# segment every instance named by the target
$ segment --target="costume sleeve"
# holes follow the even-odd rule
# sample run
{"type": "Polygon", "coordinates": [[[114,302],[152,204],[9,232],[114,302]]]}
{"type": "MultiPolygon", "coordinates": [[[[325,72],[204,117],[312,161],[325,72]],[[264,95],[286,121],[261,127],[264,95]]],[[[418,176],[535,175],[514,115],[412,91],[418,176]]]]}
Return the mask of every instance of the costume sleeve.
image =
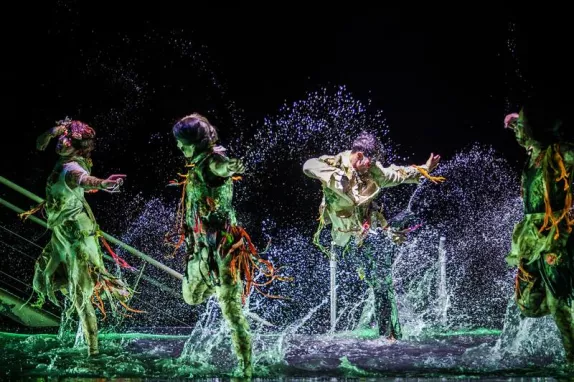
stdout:
{"type": "Polygon", "coordinates": [[[312,158],[306,161],[303,166],[303,170],[304,174],[311,178],[321,180],[322,185],[333,191],[340,197],[345,199],[351,203],[358,203],[352,195],[351,189],[349,186],[349,180],[344,171],[333,165],[336,161],[336,157],[330,156],[322,156],[318,158],[312,158]]]}
{"type": "Polygon", "coordinates": [[[220,155],[215,155],[209,159],[209,169],[211,173],[219,177],[228,178],[238,174],[243,171],[238,172],[243,166],[241,159],[230,158],[220,155]]]}
{"type": "Polygon", "coordinates": [[[83,168],[79,164],[75,162],[69,162],[64,165],[65,177],[66,182],[69,187],[72,188],[79,186],[85,189],[102,189],[104,180],[92,176],[83,168]]]}
{"type": "Polygon", "coordinates": [[[391,187],[402,184],[418,184],[423,177],[423,173],[415,168],[417,167],[428,173],[428,165],[414,166],[400,166],[392,165],[384,168],[380,162],[376,162],[371,171],[377,184],[382,188],[387,187],[391,187]]]}

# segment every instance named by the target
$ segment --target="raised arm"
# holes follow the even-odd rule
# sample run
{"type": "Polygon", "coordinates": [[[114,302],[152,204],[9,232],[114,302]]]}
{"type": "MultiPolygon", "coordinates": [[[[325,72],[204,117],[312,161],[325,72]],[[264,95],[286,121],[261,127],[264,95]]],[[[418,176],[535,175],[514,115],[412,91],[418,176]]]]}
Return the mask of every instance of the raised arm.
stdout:
{"type": "MultiPolygon", "coordinates": [[[[378,185],[382,188],[387,187],[391,187],[402,184],[408,184],[419,183],[423,177],[422,173],[412,166],[400,166],[392,165],[384,168],[380,162],[376,162],[374,166],[371,168],[371,172],[378,185]]],[[[423,165],[418,167],[427,170],[429,166],[423,165]]]]}
{"type": "Polygon", "coordinates": [[[51,139],[57,137],[65,131],[66,127],[63,125],[59,125],[57,126],[52,128],[46,131],[37,138],[36,145],[37,149],[41,151],[45,150],[51,139]]]}
{"type": "Polygon", "coordinates": [[[430,172],[434,170],[438,164],[441,156],[431,154],[426,163],[422,165],[400,166],[392,165],[388,167],[383,167],[381,163],[377,161],[371,168],[371,173],[380,188],[391,187],[402,184],[418,184],[424,176],[434,182],[444,181],[444,178],[440,177],[431,177],[430,172]]]}

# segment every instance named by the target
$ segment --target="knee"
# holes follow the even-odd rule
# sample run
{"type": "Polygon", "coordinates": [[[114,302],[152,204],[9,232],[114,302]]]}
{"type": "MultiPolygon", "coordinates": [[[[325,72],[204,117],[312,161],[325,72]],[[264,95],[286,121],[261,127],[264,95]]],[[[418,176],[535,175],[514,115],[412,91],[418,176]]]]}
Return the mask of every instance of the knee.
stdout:
{"type": "Polygon", "coordinates": [[[219,294],[218,298],[222,313],[226,320],[231,323],[234,327],[238,327],[246,323],[247,321],[244,315],[240,298],[223,298],[219,294]]]}
{"type": "Polygon", "coordinates": [[[546,316],[548,313],[539,309],[521,309],[521,313],[523,317],[530,318],[538,318],[546,316]]]}
{"type": "Polygon", "coordinates": [[[522,299],[517,301],[517,303],[520,309],[521,315],[528,318],[538,318],[543,317],[549,314],[550,312],[546,304],[547,303],[533,303],[533,301],[526,301],[522,299]]]}
{"type": "Polygon", "coordinates": [[[183,297],[183,298],[186,304],[191,305],[198,305],[198,303],[193,297],[191,294],[187,293],[184,290],[183,297]]]}
{"type": "Polygon", "coordinates": [[[199,301],[198,296],[195,292],[191,290],[187,284],[188,283],[184,283],[182,290],[182,293],[184,301],[189,305],[197,305],[201,303],[203,301],[199,301]]]}
{"type": "Polygon", "coordinates": [[[198,305],[204,302],[207,298],[213,294],[213,290],[207,285],[202,281],[190,283],[186,277],[182,284],[182,293],[184,301],[189,305],[198,305]]]}
{"type": "Polygon", "coordinates": [[[567,317],[571,319],[572,311],[571,307],[565,299],[558,299],[551,296],[548,300],[549,309],[552,315],[556,317],[566,318],[567,317]]]}

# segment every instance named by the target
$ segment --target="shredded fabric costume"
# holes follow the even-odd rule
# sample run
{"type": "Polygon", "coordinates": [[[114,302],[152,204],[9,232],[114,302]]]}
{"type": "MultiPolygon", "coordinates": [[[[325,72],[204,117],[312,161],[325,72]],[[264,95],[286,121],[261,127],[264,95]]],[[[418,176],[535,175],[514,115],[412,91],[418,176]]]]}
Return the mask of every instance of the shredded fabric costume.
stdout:
{"type": "Polygon", "coordinates": [[[571,304],[574,293],[574,239],[571,234],[574,221],[571,217],[572,199],[572,182],[574,178],[574,147],[567,145],[553,144],[544,150],[525,167],[522,177],[522,188],[524,203],[524,219],[514,227],[511,251],[507,257],[507,263],[518,267],[515,290],[516,302],[525,317],[540,317],[552,314],[560,332],[568,361],[574,363],[574,326],[572,320],[571,304]]]}
{"type": "MultiPolygon", "coordinates": [[[[435,182],[442,182],[445,178],[429,176],[427,165],[406,167],[396,166],[384,167],[377,160],[366,175],[359,175],[353,168],[351,161],[351,150],[332,156],[327,155],[310,159],[304,164],[303,171],[309,177],[320,180],[323,188],[323,199],[320,207],[319,226],[314,236],[314,243],[329,257],[333,256],[333,246],[347,248],[353,236],[360,247],[366,239],[363,255],[371,259],[371,266],[376,267],[371,280],[366,280],[374,290],[377,320],[380,334],[398,339],[402,336],[399,322],[391,271],[391,253],[380,253],[368,240],[369,230],[379,225],[395,241],[401,241],[401,233],[394,232],[388,225],[380,210],[376,208],[375,199],[379,196],[381,189],[409,183],[418,184],[424,176],[435,182]],[[325,248],[319,240],[322,231],[329,223],[331,227],[332,250],[325,248]]],[[[364,258],[360,261],[367,262],[364,258]]]]}
{"type": "Polygon", "coordinates": [[[207,152],[200,154],[186,166],[190,169],[186,175],[180,175],[184,180],[180,182],[175,181],[171,184],[183,185],[182,200],[178,213],[176,230],[172,236],[168,235],[167,240],[175,243],[175,250],[185,243],[187,247],[188,257],[182,288],[184,300],[191,305],[201,304],[216,293],[224,317],[230,326],[235,351],[246,374],[250,375],[252,366],[252,343],[248,323],[242,311],[242,304],[253,288],[265,295],[260,288],[276,279],[286,280],[274,274],[275,271],[271,263],[261,258],[253,245],[249,236],[243,228],[238,226],[232,205],[233,181],[241,178],[232,175],[218,176],[212,169],[224,165],[228,158],[224,155],[225,149],[217,146],[207,152]],[[264,283],[255,283],[256,271],[262,272],[269,280],[264,283]]]}
{"type": "Polygon", "coordinates": [[[129,264],[116,255],[102,236],[90,207],[84,197],[84,192],[96,192],[100,190],[115,193],[120,182],[113,179],[103,180],[90,175],[92,164],[89,156],[95,137],[95,131],[84,122],[67,119],[57,122],[57,126],[39,136],[36,143],[39,150],[44,150],[52,138],[58,138],[56,152],[61,156],[47,181],[45,202],[19,215],[24,220],[32,214],[45,209],[48,228],[52,230],[51,239],[36,262],[33,287],[39,298],[33,306],[40,307],[45,303],[46,297],[56,305],[61,306],[55,294],[60,290],[71,302],[70,308],[64,312],[69,318],[75,308],[79,316],[88,348],[88,355],[98,354],[97,321],[93,305],[99,308],[105,319],[106,313],[103,301],[107,299],[114,315],[120,312],[116,302],[127,310],[133,312],[141,312],[127,306],[126,302],[134,293],[120,278],[111,275],[106,269],[103,262],[103,255],[98,238],[120,267],[130,268],[129,264]]]}
{"type": "MultiPolygon", "coordinates": [[[[56,305],[61,306],[54,292],[61,291],[74,303],[66,313],[69,317],[75,308],[80,317],[89,353],[94,354],[98,353],[97,322],[93,304],[101,310],[102,314],[106,315],[103,300],[108,299],[114,314],[118,313],[114,300],[131,312],[139,312],[127,306],[126,302],[134,292],[120,279],[110,274],[105,268],[98,239],[102,240],[105,247],[110,248],[103,238],[84,195],[84,191],[101,189],[103,180],[90,176],[91,162],[83,157],[62,157],[58,162],[47,182],[46,200],[43,205],[48,219],[47,223],[52,232],[51,239],[36,262],[33,286],[39,297],[34,306],[42,307],[46,297],[56,305]]],[[[124,267],[129,266],[109,249],[118,263],[124,267]]],[[[23,218],[40,209],[36,208],[22,215],[23,218]]]]}

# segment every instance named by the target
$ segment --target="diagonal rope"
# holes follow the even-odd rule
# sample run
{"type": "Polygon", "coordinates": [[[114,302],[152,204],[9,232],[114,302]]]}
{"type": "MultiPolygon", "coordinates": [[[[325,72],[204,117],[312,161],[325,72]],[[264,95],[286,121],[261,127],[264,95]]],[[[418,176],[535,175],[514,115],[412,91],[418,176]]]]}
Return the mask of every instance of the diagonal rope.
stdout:
{"type": "Polygon", "coordinates": [[[0,239],[0,244],[2,244],[10,248],[16,252],[17,252],[33,260],[35,260],[37,259],[32,256],[11,245],[1,240],[0,239]]]}
{"type": "Polygon", "coordinates": [[[36,243],[31,241],[30,240],[7,228],[1,225],[0,224],[0,228],[1,228],[16,236],[41,249],[43,249],[43,247],[42,247],[36,243]]]}
{"type": "MultiPolygon", "coordinates": [[[[175,317],[160,309],[148,303],[142,299],[134,295],[134,299],[137,299],[145,305],[151,308],[156,311],[158,311],[164,315],[182,324],[186,327],[193,328],[193,327],[175,317]]],[[[1,228],[18,237],[41,249],[42,247],[35,243],[3,226],[0,225],[0,229],[1,228]]],[[[35,260],[34,258],[29,255],[10,245],[0,240],[0,244],[1,243],[26,256],[35,260]]],[[[27,284],[5,273],[0,270],[0,273],[4,274],[9,277],[29,287],[32,287],[27,284]]],[[[19,292],[25,293],[23,290],[19,292]]]]}
{"type": "Polygon", "coordinates": [[[1,270],[0,269],[0,273],[7,276],[12,279],[24,285],[29,288],[32,288],[32,286],[23,281],[16,278],[6,273],[1,270]]]}

